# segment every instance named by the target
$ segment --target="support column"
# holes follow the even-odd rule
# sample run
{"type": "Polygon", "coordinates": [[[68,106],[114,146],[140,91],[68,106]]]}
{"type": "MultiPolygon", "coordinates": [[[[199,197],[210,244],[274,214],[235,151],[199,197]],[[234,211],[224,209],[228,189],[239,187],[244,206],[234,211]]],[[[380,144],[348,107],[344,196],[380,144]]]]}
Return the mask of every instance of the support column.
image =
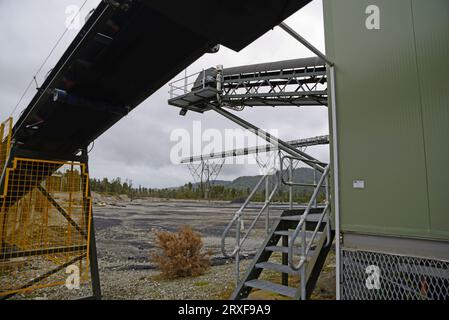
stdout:
{"type": "MultiPolygon", "coordinates": [[[[282,273],[282,285],[287,286],[288,286],[289,280],[289,274],[287,273],[282,273]]],[[[282,236],[282,246],[284,247],[288,247],[289,245],[289,243],[288,236],[282,236]]],[[[282,253],[282,264],[284,265],[288,265],[288,253],[282,253]]]]}
{"type": "MultiPolygon", "coordinates": [[[[87,215],[87,219],[91,220],[86,222],[89,223],[90,221],[89,246],[89,264],[91,276],[92,294],[93,294],[91,298],[95,300],[101,300],[101,287],[99,271],[98,266],[96,243],[94,221],[92,204],[88,200],[88,198],[91,198],[91,191],[89,181],[85,181],[82,183],[87,184],[87,198],[84,199],[85,212],[89,212],[90,209],[91,214],[87,215]]],[[[82,149],[82,155],[85,160],[85,169],[87,174],[89,174],[88,157],[87,147],[82,149]]]]}

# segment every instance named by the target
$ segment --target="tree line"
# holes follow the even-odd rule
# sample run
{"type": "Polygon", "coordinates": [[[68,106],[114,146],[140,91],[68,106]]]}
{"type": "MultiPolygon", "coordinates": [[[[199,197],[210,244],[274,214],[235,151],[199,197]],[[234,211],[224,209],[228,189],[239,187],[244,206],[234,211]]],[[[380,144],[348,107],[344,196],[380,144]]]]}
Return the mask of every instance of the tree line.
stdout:
{"type": "MultiPolygon", "coordinates": [[[[119,177],[111,180],[107,178],[99,179],[90,179],[90,186],[92,191],[102,194],[116,195],[121,194],[127,195],[131,199],[154,197],[152,198],[200,200],[204,199],[243,202],[249,195],[252,189],[248,187],[244,188],[232,188],[221,185],[212,185],[207,192],[202,188],[189,182],[182,187],[174,188],[148,188],[140,185],[137,187],[133,186],[132,180],[127,179],[123,180],[119,177]]],[[[295,190],[293,194],[295,201],[303,202],[307,202],[311,195],[312,190],[302,190],[295,190]]],[[[283,188],[277,192],[273,200],[276,202],[285,202],[289,201],[289,193],[287,189],[283,188]]],[[[253,196],[252,201],[261,202],[265,200],[265,190],[262,188],[253,196]]],[[[324,200],[324,194],[320,194],[319,201],[324,200]]]]}

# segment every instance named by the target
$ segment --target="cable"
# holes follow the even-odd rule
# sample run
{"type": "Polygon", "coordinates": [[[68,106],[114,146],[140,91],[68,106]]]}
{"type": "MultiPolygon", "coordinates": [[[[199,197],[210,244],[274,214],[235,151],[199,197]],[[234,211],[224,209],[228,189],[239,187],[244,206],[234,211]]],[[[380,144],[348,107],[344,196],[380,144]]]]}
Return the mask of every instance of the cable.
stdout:
{"type": "Polygon", "coordinates": [[[88,155],[94,148],[95,144],[95,141],[96,140],[92,141],[92,148],[91,146],[90,150],[87,151],[88,155]]]}
{"type": "Polygon", "coordinates": [[[79,15],[82,10],[86,4],[88,0],[85,0],[84,2],[77,13],[73,18],[62,34],[58,39],[48,55],[47,56],[42,63],[26,88],[18,102],[15,106],[10,114],[10,118],[13,115],[24,98],[38,75],[42,70],[45,65],[48,61],[51,56],[68,31],[70,26],[74,23],[75,20],[79,15]]]}

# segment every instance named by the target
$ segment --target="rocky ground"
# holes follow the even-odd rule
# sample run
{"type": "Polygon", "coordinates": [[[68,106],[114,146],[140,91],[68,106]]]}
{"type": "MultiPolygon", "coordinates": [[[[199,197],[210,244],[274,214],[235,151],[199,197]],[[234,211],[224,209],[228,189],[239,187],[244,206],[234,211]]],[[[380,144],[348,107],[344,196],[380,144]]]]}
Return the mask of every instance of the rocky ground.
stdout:
{"type": "MultiPolygon", "coordinates": [[[[171,201],[160,199],[137,200],[131,201],[125,197],[110,197],[94,195],[94,210],[98,257],[103,299],[228,299],[234,287],[235,271],[233,261],[224,259],[220,249],[221,234],[239,206],[221,202],[210,203],[198,201],[171,201]],[[202,235],[205,249],[212,252],[212,267],[203,276],[173,280],[164,280],[149,257],[155,249],[154,242],[156,232],[160,230],[177,231],[181,225],[189,225],[202,235]]],[[[335,268],[334,255],[331,254],[313,296],[317,299],[333,299],[335,295],[335,287],[334,272],[335,268]]],[[[45,289],[26,296],[27,298],[42,299],[69,299],[90,295],[90,288],[84,284],[80,290],[70,291],[64,287],[45,289]]],[[[243,253],[249,257],[241,262],[241,270],[245,270],[264,236],[265,221],[262,219],[246,244],[243,253]]],[[[279,299],[282,297],[261,292],[256,292],[251,296],[256,299],[279,299]]],[[[248,217],[253,217],[259,211],[255,208],[248,210],[248,217]]],[[[227,246],[228,250],[234,246],[230,237],[227,246]]],[[[271,211],[272,219],[281,212],[271,211]]],[[[266,278],[277,280],[273,275],[267,273],[266,278]]]]}

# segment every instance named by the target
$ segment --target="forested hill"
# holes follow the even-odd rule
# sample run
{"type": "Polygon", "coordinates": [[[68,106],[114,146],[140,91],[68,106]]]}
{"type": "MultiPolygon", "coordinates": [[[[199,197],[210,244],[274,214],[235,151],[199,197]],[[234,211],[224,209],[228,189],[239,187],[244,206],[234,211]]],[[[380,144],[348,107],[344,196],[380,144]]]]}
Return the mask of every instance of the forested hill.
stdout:
{"type": "MultiPolygon", "coordinates": [[[[128,194],[131,198],[144,197],[156,197],[167,198],[190,199],[200,199],[205,197],[205,189],[200,187],[199,183],[189,183],[183,186],[178,187],[158,189],[159,188],[149,188],[142,186],[136,186],[129,180],[123,180],[119,178],[111,180],[105,179],[90,179],[91,190],[99,193],[118,194],[128,194]]],[[[232,181],[219,180],[213,181],[209,195],[209,199],[224,200],[234,200],[240,198],[245,198],[258,182],[262,176],[245,176],[239,177],[232,181]]],[[[304,183],[313,183],[314,179],[314,173],[312,169],[308,168],[298,168],[293,171],[294,181],[304,183]]],[[[299,196],[304,196],[311,193],[311,188],[296,187],[294,193],[299,196]]],[[[287,192],[287,187],[280,188],[279,197],[283,199],[287,192]]],[[[263,196],[265,185],[264,183],[259,190],[259,197],[263,196]]],[[[272,185],[276,182],[272,178],[270,182],[272,185]]],[[[320,177],[318,172],[316,179],[320,177]]]]}

